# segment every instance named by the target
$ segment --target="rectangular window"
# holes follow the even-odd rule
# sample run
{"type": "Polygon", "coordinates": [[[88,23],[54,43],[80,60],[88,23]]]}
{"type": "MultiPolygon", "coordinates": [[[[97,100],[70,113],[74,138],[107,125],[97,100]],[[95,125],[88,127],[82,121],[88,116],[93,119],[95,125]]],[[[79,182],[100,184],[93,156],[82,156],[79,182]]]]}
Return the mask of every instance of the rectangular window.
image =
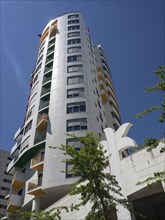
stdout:
{"type": "Polygon", "coordinates": [[[7,207],[7,205],[1,204],[0,205],[1,210],[2,209],[6,209],[7,207]]]}
{"type": "Polygon", "coordinates": [[[11,180],[7,179],[3,179],[3,182],[9,183],[13,182],[11,180]]]}
{"type": "Polygon", "coordinates": [[[67,132],[72,131],[82,130],[86,130],[87,128],[87,119],[85,118],[78,118],[80,119],[76,119],[68,120],[67,123],[67,132]]]}
{"type": "Polygon", "coordinates": [[[67,73],[78,72],[83,72],[83,65],[81,64],[77,65],[75,65],[69,66],[67,68],[67,73]]]}
{"type": "Polygon", "coordinates": [[[67,52],[70,53],[81,52],[81,46],[76,46],[78,47],[71,47],[67,49],[67,52]]]}
{"type": "Polygon", "coordinates": [[[80,36],[80,31],[78,31],[74,32],[68,33],[68,37],[73,37],[80,36]]]}
{"type": "Polygon", "coordinates": [[[69,15],[68,18],[69,19],[78,18],[79,16],[79,14],[71,14],[73,15],[69,15]]]}
{"type": "Polygon", "coordinates": [[[73,173],[72,172],[73,165],[69,163],[66,163],[66,177],[73,177],[73,173]]]}
{"type": "Polygon", "coordinates": [[[66,139],[66,145],[69,145],[74,146],[77,151],[79,151],[82,146],[81,142],[79,141],[77,140],[79,139],[73,138],[68,138],[70,139],[66,139]]]}
{"type": "Polygon", "coordinates": [[[79,30],[80,29],[80,25],[73,25],[75,26],[70,26],[68,27],[68,31],[73,30],[79,30]]]}
{"type": "Polygon", "coordinates": [[[79,112],[85,112],[86,110],[86,103],[84,102],[76,102],[74,103],[68,103],[67,106],[67,114],[79,112]]]}
{"type": "Polygon", "coordinates": [[[72,89],[68,89],[67,92],[67,98],[82,97],[84,97],[84,88],[74,88],[72,89]]]}
{"type": "Polygon", "coordinates": [[[11,157],[6,158],[11,161],[12,160],[14,159],[11,157]]]}
{"type": "Polygon", "coordinates": [[[79,76],[72,76],[67,78],[67,85],[78,84],[79,83],[83,83],[84,81],[84,79],[82,75],[77,75],[79,76]]]}
{"type": "Polygon", "coordinates": [[[77,18],[76,20],[72,20],[68,21],[68,25],[73,24],[78,24],[79,22],[79,20],[77,18]]]}
{"type": "Polygon", "coordinates": [[[82,55],[75,55],[73,56],[68,56],[67,58],[67,62],[77,62],[82,61],[82,55]]]}
{"type": "Polygon", "coordinates": [[[68,40],[68,45],[76,44],[80,44],[81,43],[81,39],[77,38],[78,39],[74,39],[68,40]]]}
{"type": "Polygon", "coordinates": [[[10,188],[6,187],[3,187],[2,185],[1,190],[8,191],[10,191],[10,188]]]}

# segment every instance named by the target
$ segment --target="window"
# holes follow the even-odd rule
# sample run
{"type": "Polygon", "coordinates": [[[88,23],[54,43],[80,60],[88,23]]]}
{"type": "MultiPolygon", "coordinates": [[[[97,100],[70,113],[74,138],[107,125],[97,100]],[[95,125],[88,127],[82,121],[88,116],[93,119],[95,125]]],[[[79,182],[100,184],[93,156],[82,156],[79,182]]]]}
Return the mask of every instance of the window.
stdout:
{"type": "Polygon", "coordinates": [[[0,203],[0,208],[5,209],[7,208],[7,205],[1,204],[0,203]]]}
{"type": "Polygon", "coordinates": [[[30,118],[34,111],[34,106],[28,111],[26,120],[28,120],[30,118]]]}
{"type": "Polygon", "coordinates": [[[68,103],[67,106],[67,114],[78,112],[85,112],[86,110],[86,103],[84,102],[76,102],[74,103],[68,103]]]}
{"type": "Polygon", "coordinates": [[[76,20],[72,20],[68,21],[68,25],[72,24],[76,24],[80,22],[79,21],[77,18],[76,20]]]}
{"type": "Polygon", "coordinates": [[[36,69],[36,73],[41,69],[42,63],[40,63],[38,67],[36,69]]]}
{"type": "Polygon", "coordinates": [[[80,25],[73,25],[75,26],[70,26],[68,27],[68,31],[73,30],[79,30],[80,29],[80,25]]]}
{"type": "Polygon", "coordinates": [[[68,40],[68,45],[77,44],[81,43],[81,39],[77,38],[78,39],[74,39],[68,40]]]}
{"type": "Polygon", "coordinates": [[[76,119],[68,120],[67,123],[67,131],[69,132],[70,131],[85,130],[87,129],[87,119],[85,118],[79,118],[81,119],[76,119]]]}
{"type": "Polygon", "coordinates": [[[99,115],[102,122],[103,122],[103,119],[101,113],[99,111],[99,115]]]}
{"type": "Polygon", "coordinates": [[[72,171],[73,165],[70,163],[66,163],[66,177],[73,177],[73,175],[72,171]]]}
{"type": "Polygon", "coordinates": [[[80,31],[76,31],[78,32],[74,32],[68,33],[68,37],[71,37],[80,36],[80,31]]]}
{"type": "Polygon", "coordinates": [[[71,47],[67,49],[67,52],[70,53],[81,52],[81,46],[76,46],[78,47],[71,47]]]}
{"type": "Polygon", "coordinates": [[[73,15],[69,15],[68,18],[68,19],[77,18],[79,17],[79,14],[71,14],[73,15]]]}
{"type": "Polygon", "coordinates": [[[70,139],[66,139],[66,145],[73,145],[78,152],[82,146],[81,142],[79,141],[77,140],[79,139],[73,138],[68,138],[70,139]]]}
{"type": "Polygon", "coordinates": [[[5,196],[4,195],[0,195],[0,199],[5,199],[5,196]]]}
{"type": "Polygon", "coordinates": [[[38,78],[38,74],[37,74],[34,79],[33,81],[33,85],[37,80],[38,78]]]}
{"type": "Polygon", "coordinates": [[[11,180],[7,179],[3,179],[3,182],[10,183],[11,183],[11,180]]]}
{"type": "Polygon", "coordinates": [[[113,118],[114,118],[119,122],[117,123],[121,124],[121,122],[119,118],[116,113],[112,111],[111,113],[113,118]]]}
{"type": "Polygon", "coordinates": [[[11,161],[12,160],[14,159],[11,157],[6,158],[11,161]]]}
{"type": "Polygon", "coordinates": [[[36,65],[38,65],[41,60],[43,59],[43,55],[41,55],[41,56],[38,60],[36,65]]]}
{"type": "Polygon", "coordinates": [[[67,85],[78,84],[79,83],[83,83],[84,81],[84,80],[82,75],[77,75],[79,76],[72,76],[67,78],[67,85]]]}
{"type": "Polygon", "coordinates": [[[83,72],[83,65],[81,64],[77,65],[75,65],[69,66],[67,67],[67,71],[68,73],[77,72],[83,72]]]}
{"type": "Polygon", "coordinates": [[[10,188],[6,187],[3,187],[2,185],[1,190],[8,191],[10,191],[10,188]]]}
{"type": "Polygon", "coordinates": [[[84,97],[84,88],[74,88],[72,89],[68,89],[67,92],[67,98],[82,97],[84,97]]]}
{"type": "Polygon", "coordinates": [[[24,135],[31,129],[32,123],[32,119],[26,126],[25,128],[24,135]]]}
{"type": "Polygon", "coordinates": [[[37,92],[33,95],[31,95],[31,97],[29,101],[28,107],[29,109],[36,100],[37,92]]]}
{"type": "Polygon", "coordinates": [[[115,123],[113,125],[116,131],[119,127],[116,123],[115,123]]]}
{"type": "Polygon", "coordinates": [[[68,56],[67,58],[67,62],[77,62],[82,61],[82,55],[75,55],[73,56],[68,56]]]}
{"type": "Polygon", "coordinates": [[[101,110],[101,105],[99,99],[98,101],[98,105],[101,110]]]}

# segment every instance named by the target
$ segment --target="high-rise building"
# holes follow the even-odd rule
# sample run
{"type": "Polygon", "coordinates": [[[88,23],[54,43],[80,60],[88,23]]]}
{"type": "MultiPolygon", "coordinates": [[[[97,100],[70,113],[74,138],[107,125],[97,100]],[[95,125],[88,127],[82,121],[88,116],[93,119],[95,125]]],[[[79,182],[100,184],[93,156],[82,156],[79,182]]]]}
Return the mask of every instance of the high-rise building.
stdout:
{"type": "Polygon", "coordinates": [[[66,164],[62,161],[64,156],[61,151],[48,148],[51,146],[59,146],[63,144],[73,143],[78,150],[81,146],[74,139],[65,134],[74,132],[78,136],[83,136],[89,131],[103,134],[103,129],[109,127],[117,129],[121,123],[119,111],[107,58],[101,46],[93,46],[88,29],[81,14],[79,12],[66,14],[50,21],[44,29],[40,37],[40,41],[36,65],[31,76],[30,89],[30,93],[23,126],[17,131],[14,138],[16,142],[10,153],[14,158],[9,165],[7,171],[10,172],[14,169],[14,176],[11,187],[10,198],[7,209],[9,212],[21,208],[25,210],[36,210],[45,208],[66,194],[67,194],[70,184],[74,182],[77,178],[72,176],[70,172],[70,164],[66,164]]]}
{"type": "Polygon", "coordinates": [[[0,150],[0,219],[6,215],[6,210],[8,201],[7,198],[6,198],[10,191],[10,190],[12,175],[7,173],[6,170],[9,163],[11,162],[12,158],[10,156],[10,152],[8,152],[4,150],[0,150]]]}

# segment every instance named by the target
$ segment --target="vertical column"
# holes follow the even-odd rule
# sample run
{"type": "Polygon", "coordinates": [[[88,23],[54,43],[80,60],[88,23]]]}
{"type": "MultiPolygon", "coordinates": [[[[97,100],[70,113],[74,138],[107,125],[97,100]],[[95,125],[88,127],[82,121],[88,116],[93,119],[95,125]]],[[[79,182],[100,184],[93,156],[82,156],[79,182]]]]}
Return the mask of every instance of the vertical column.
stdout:
{"type": "Polygon", "coordinates": [[[32,202],[32,211],[39,212],[40,208],[40,198],[39,197],[35,197],[32,202]]]}

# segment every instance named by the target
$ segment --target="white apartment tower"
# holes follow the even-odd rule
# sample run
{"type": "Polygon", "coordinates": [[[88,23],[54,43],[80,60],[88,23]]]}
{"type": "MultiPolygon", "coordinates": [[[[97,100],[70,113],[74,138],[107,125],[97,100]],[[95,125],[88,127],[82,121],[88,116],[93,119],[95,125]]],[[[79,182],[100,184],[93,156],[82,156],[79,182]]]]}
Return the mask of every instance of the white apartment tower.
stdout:
{"type": "Polygon", "coordinates": [[[10,197],[7,209],[8,213],[17,209],[30,210],[36,210],[43,209],[67,194],[70,184],[76,180],[69,171],[69,164],[62,163],[63,155],[61,151],[49,148],[49,146],[59,146],[62,144],[72,143],[78,148],[80,147],[73,138],[67,137],[67,133],[74,133],[79,136],[83,136],[89,131],[102,134],[104,128],[109,127],[117,129],[121,124],[119,111],[111,76],[106,56],[101,46],[93,46],[88,29],[85,24],[83,16],[78,12],[63,15],[49,22],[41,34],[36,65],[31,77],[30,88],[30,93],[24,123],[22,127],[16,132],[14,139],[16,142],[11,151],[11,155],[14,158],[8,166],[7,170],[9,173],[14,170],[10,193],[10,197]],[[68,171],[66,173],[60,171],[68,171]]]}

